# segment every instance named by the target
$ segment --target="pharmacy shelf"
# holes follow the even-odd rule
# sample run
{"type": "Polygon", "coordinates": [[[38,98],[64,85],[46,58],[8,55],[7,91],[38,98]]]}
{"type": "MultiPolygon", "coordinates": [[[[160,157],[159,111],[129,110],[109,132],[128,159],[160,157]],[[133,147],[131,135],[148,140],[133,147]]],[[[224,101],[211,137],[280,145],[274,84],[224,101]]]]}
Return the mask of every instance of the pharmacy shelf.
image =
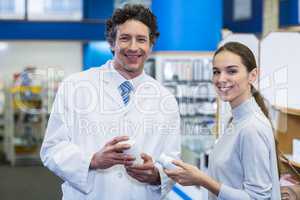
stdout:
{"type": "Polygon", "coordinates": [[[284,107],[276,106],[272,106],[277,110],[278,110],[283,113],[297,116],[300,116],[300,110],[298,109],[284,107]]]}

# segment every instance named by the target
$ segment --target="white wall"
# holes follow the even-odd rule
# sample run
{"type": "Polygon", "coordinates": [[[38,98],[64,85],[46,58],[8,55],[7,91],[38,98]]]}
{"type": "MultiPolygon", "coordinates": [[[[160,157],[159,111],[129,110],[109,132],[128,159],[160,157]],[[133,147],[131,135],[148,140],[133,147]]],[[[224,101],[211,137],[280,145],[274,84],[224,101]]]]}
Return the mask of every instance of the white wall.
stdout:
{"type": "Polygon", "coordinates": [[[14,73],[19,72],[27,66],[34,66],[45,69],[49,68],[55,68],[64,71],[65,76],[82,70],[82,47],[80,42],[69,42],[35,41],[12,41],[14,42],[8,41],[10,42],[0,42],[0,75],[7,80],[11,80],[14,73]]]}
{"type": "Polygon", "coordinates": [[[265,37],[261,42],[261,71],[260,88],[262,93],[272,105],[280,106],[285,108],[300,109],[300,99],[299,84],[300,70],[299,66],[300,60],[299,61],[300,43],[300,33],[284,32],[274,32],[265,37]]]}

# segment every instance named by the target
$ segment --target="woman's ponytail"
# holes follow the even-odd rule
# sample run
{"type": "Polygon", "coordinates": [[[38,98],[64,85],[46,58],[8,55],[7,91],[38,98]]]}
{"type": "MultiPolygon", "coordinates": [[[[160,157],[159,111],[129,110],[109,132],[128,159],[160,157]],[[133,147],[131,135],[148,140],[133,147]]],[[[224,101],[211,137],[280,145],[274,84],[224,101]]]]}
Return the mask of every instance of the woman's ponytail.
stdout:
{"type": "Polygon", "coordinates": [[[252,85],[251,86],[251,92],[256,101],[256,102],[259,106],[264,114],[268,119],[270,122],[273,132],[275,142],[276,154],[277,160],[278,172],[279,178],[280,176],[280,158],[279,160],[280,151],[278,145],[279,145],[278,142],[276,135],[275,130],[270,117],[269,115],[269,111],[265,103],[265,101],[263,97],[257,89],[252,85]]]}

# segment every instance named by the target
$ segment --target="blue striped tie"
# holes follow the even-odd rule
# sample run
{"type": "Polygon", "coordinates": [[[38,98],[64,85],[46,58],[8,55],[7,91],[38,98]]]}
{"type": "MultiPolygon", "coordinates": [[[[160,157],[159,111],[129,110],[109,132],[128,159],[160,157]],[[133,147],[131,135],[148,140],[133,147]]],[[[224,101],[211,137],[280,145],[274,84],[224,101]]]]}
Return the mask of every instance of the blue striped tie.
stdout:
{"type": "Polygon", "coordinates": [[[130,99],[130,93],[133,89],[133,85],[128,81],[123,82],[119,87],[119,90],[121,94],[124,104],[127,105],[130,99]]]}

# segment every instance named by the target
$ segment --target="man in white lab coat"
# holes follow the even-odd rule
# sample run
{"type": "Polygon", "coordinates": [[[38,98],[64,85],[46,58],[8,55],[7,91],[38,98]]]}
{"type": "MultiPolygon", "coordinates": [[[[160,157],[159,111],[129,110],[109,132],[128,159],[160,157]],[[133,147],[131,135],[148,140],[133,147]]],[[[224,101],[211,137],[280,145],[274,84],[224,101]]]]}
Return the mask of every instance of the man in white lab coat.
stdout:
{"type": "Polygon", "coordinates": [[[163,152],[178,159],[180,152],[180,136],[179,132],[180,122],[177,103],[173,95],[169,92],[157,81],[145,74],[143,70],[144,63],[147,58],[158,35],[156,19],[149,9],[139,5],[126,5],[121,9],[117,9],[107,23],[106,36],[115,57],[99,68],[95,68],[72,75],[63,81],[56,96],[41,150],[41,158],[45,166],[65,181],[62,186],[64,200],[129,200],[133,199],[140,200],[149,200],[162,199],[171,188],[173,183],[164,173],[161,165],[155,162],[163,152]],[[136,143],[128,145],[129,139],[136,143]]]}

